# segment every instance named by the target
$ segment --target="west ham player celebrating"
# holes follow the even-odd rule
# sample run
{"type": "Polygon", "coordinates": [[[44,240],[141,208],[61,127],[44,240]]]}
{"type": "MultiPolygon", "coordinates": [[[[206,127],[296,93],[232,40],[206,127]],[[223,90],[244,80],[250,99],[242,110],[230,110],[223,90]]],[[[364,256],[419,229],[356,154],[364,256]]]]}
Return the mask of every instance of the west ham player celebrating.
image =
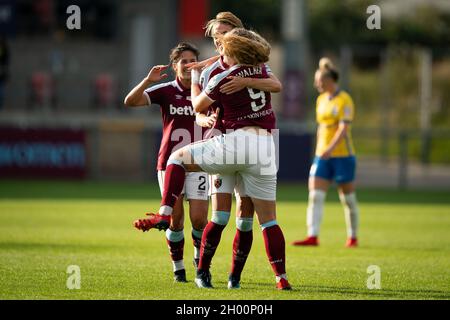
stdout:
{"type": "MultiPolygon", "coordinates": [[[[169,157],[175,147],[179,148],[193,142],[196,137],[195,131],[201,135],[197,139],[201,139],[202,129],[195,124],[195,115],[191,101],[191,74],[185,64],[198,61],[199,51],[193,45],[186,43],[180,43],[171,51],[170,60],[177,77],[174,81],[164,83],[147,88],[154,83],[167,78],[167,74],[162,73],[168,66],[159,65],[152,68],[146,78],[131,91],[125,99],[125,105],[132,107],[155,104],[159,104],[161,109],[163,125],[163,135],[159,152],[157,165],[159,186],[162,194],[164,190],[164,175],[169,157]]],[[[190,205],[190,218],[193,226],[192,235],[194,246],[194,263],[197,268],[200,252],[200,247],[203,230],[207,223],[208,203],[208,181],[207,174],[203,172],[187,173],[185,181],[181,186],[180,194],[184,194],[190,205]]],[[[166,237],[173,264],[174,278],[176,282],[186,282],[186,274],[183,260],[184,238],[184,218],[183,197],[179,197],[173,204],[172,219],[169,219],[168,224],[159,228],[166,230],[166,237]]],[[[147,220],[137,220],[134,224],[137,229],[147,231],[147,220]]]]}
{"type": "Polygon", "coordinates": [[[349,94],[338,87],[337,82],[339,77],[336,69],[328,58],[322,58],[319,63],[319,68],[315,74],[315,86],[320,94],[317,99],[316,116],[318,124],[316,156],[310,170],[309,187],[309,201],[307,211],[307,219],[308,237],[304,240],[296,241],[291,244],[298,246],[317,246],[320,226],[322,218],[325,198],[328,189],[333,180],[338,184],[339,197],[344,208],[347,230],[347,247],[357,247],[357,233],[359,213],[355,191],[354,179],[356,166],[356,161],[350,128],[354,115],[354,104],[349,94]]]}
{"type": "MultiPolygon", "coordinates": [[[[232,202],[231,196],[234,190],[236,198],[236,232],[233,243],[233,252],[231,270],[229,275],[228,288],[233,289],[240,288],[240,277],[251,248],[253,239],[253,218],[254,210],[252,201],[245,193],[240,175],[234,173],[226,175],[222,174],[210,175],[210,191],[212,203],[212,219],[208,223],[203,234],[201,255],[199,265],[200,269],[208,269],[220,241],[222,232],[229,221],[232,202]]],[[[219,89],[224,93],[234,93],[247,87],[253,89],[271,92],[279,92],[281,88],[281,83],[272,73],[267,65],[263,65],[270,78],[257,78],[229,76],[230,80],[219,89]]],[[[242,21],[231,12],[219,12],[216,17],[207,23],[205,35],[213,38],[216,49],[220,52],[220,44],[219,37],[236,28],[243,27],[242,21]]],[[[223,110],[219,102],[215,102],[209,108],[211,116],[207,116],[206,112],[197,114],[197,123],[203,127],[212,128],[211,134],[206,136],[224,133],[222,124],[223,110]],[[221,110],[218,114],[216,110],[221,110]]],[[[203,70],[200,77],[200,88],[205,89],[210,79],[222,72],[226,71],[229,67],[221,56],[218,60],[203,70]]]]}
{"type": "MultiPolygon", "coordinates": [[[[256,91],[246,88],[234,94],[227,95],[220,92],[220,86],[229,81],[228,76],[264,78],[269,77],[260,64],[267,62],[270,54],[270,45],[258,34],[238,27],[220,38],[225,62],[230,66],[228,70],[211,79],[205,91],[201,92],[196,84],[198,72],[191,86],[194,108],[196,112],[204,111],[217,100],[222,106],[224,111],[222,121],[224,128],[233,131],[208,140],[191,144],[173,153],[168,160],[165,176],[164,191],[159,212],[150,216],[145,222],[148,228],[162,228],[168,225],[178,196],[181,193],[186,171],[191,172],[204,171],[215,174],[228,174],[239,173],[242,179],[245,192],[251,198],[262,229],[267,255],[276,277],[276,285],[278,289],[287,290],[291,289],[286,277],[285,264],[285,242],[283,234],[276,220],[276,158],[274,140],[271,132],[275,127],[275,117],[270,102],[270,94],[263,91],[256,91]]],[[[195,282],[200,288],[212,288],[210,270],[199,268],[195,282]]]]}

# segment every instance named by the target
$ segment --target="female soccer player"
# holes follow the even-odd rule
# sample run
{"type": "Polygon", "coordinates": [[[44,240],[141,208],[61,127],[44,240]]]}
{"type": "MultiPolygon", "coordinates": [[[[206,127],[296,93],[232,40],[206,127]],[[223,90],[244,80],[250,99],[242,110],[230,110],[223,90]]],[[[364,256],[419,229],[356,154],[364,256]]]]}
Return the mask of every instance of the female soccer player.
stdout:
{"type": "MultiPolygon", "coordinates": [[[[148,228],[161,228],[168,225],[177,197],[180,194],[186,171],[190,172],[203,171],[214,174],[229,174],[238,173],[242,179],[245,193],[251,198],[262,229],[267,255],[276,277],[276,285],[278,289],[287,290],[291,289],[286,275],[285,264],[285,242],[283,234],[276,220],[276,161],[275,148],[272,132],[275,128],[275,117],[270,102],[270,94],[263,91],[256,91],[246,88],[235,93],[228,95],[220,92],[220,86],[229,81],[228,76],[263,78],[269,77],[260,64],[267,62],[270,54],[270,46],[259,34],[238,27],[220,38],[221,48],[225,62],[231,67],[210,80],[205,90],[202,93],[196,83],[199,79],[198,71],[194,70],[191,88],[195,112],[205,111],[217,100],[224,109],[222,123],[227,133],[207,140],[189,145],[173,153],[169,159],[165,177],[164,191],[159,212],[150,216],[145,222],[148,228]]],[[[209,266],[199,267],[195,281],[199,288],[212,288],[209,266]]]]}
{"type": "Polygon", "coordinates": [[[319,68],[315,74],[315,86],[320,94],[316,104],[316,118],[319,125],[317,135],[316,155],[310,170],[309,187],[309,201],[307,211],[307,221],[308,237],[304,240],[291,243],[297,246],[317,246],[320,226],[322,218],[324,202],[328,188],[334,179],[338,185],[339,197],[344,209],[347,228],[347,247],[357,247],[357,234],[359,214],[354,182],[356,163],[355,154],[351,135],[350,126],[354,116],[354,104],[349,94],[338,87],[338,72],[328,58],[322,58],[319,63],[319,68]]]}
{"type": "MultiPolygon", "coordinates": [[[[210,175],[210,191],[212,203],[212,219],[208,223],[203,233],[201,254],[199,264],[200,268],[208,269],[220,241],[222,232],[229,221],[232,202],[232,194],[234,190],[236,198],[236,232],[233,243],[233,250],[231,270],[229,276],[228,289],[239,289],[241,274],[250,251],[253,239],[252,231],[254,210],[252,201],[245,193],[242,186],[242,182],[238,174],[233,174],[227,175],[220,174],[210,175]],[[204,250],[205,246],[209,249],[204,250]]],[[[257,78],[229,76],[230,81],[226,83],[220,88],[221,92],[229,94],[239,91],[247,87],[253,89],[270,92],[280,92],[282,83],[272,74],[269,67],[265,65],[270,78],[257,78]]],[[[220,52],[220,44],[219,37],[234,29],[243,27],[241,20],[230,12],[219,12],[216,17],[207,23],[205,35],[213,38],[214,44],[218,52],[220,52]]],[[[210,107],[210,116],[206,112],[197,114],[197,123],[201,126],[213,129],[205,136],[211,136],[224,133],[221,121],[223,110],[219,102],[215,102],[210,107]]],[[[225,63],[222,55],[214,63],[204,69],[200,76],[200,88],[204,90],[210,79],[222,72],[228,70],[230,66],[225,63]]]]}
{"type": "MultiPolygon", "coordinates": [[[[185,65],[198,60],[199,52],[196,47],[188,43],[180,43],[171,51],[170,58],[172,67],[176,74],[176,80],[167,82],[147,88],[154,83],[166,78],[169,75],[161,73],[169,66],[156,66],[152,68],[146,78],[131,91],[125,99],[125,105],[132,107],[156,104],[160,105],[163,123],[163,135],[159,152],[157,169],[159,186],[162,194],[164,185],[164,175],[169,157],[176,147],[184,146],[193,141],[196,136],[195,131],[200,132],[200,140],[202,129],[195,124],[195,115],[191,101],[191,73],[185,65]]],[[[187,173],[182,192],[189,203],[189,212],[192,225],[192,237],[194,245],[194,264],[197,268],[200,253],[200,247],[203,230],[207,223],[208,205],[208,176],[203,172],[187,173]]],[[[166,231],[166,237],[173,264],[175,282],[186,282],[186,274],[183,260],[184,238],[184,219],[183,196],[175,202],[171,221],[166,231]]],[[[136,222],[135,227],[140,230],[146,231],[145,225],[136,222]]]]}

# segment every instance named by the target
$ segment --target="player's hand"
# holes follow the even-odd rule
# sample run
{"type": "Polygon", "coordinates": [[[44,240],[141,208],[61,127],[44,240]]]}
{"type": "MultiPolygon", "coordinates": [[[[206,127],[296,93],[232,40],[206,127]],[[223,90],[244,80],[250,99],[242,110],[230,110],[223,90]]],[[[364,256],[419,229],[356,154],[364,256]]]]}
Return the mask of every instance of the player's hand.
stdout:
{"type": "Polygon", "coordinates": [[[319,157],[322,159],[326,160],[330,158],[331,156],[331,151],[327,150],[323,152],[319,157]]]}
{"type": "Polygon", "coordinates": [[[230,94],[237,92],[243,89],[248,86],[247,80],[246,78],[234,76],[230,76],[226,78],[232,80],[224,84],[220,87],[220,91],[221,93],[230,94]]]}
{"type": "Polygon", "coordinates": [[[193,69],[197,69],[201,70],[207,67],[217,61],[220,57],[221,56],[214,56],[214,57],[198,62],[194,62],[186,64],[186,66],[188,69],[189,70],[193,69]]]}
{"type": "Polygon", "coordinates": [[[213,117],[211,116],[206,116],[201,118],[197,121],[198,125],[205,128],[212,128],[214,124],[215,121],[213,117]]]}
{"type": "Polygon", "coordinates": [[[210,128],[212,128],[214,126],[216,119],[217,121],[217,116],[215,113],[211,115],[206,118],[205,127],[210,128]]]}
{"type": "Polygon", "coordinates": [[[219,113],[220,109],[218,107],[215,112],[208,116],[202,117],[200,122],[199,124],[201,127],[212,128],[217,120],[219,113]]]}
{"type": "Polygon", "coordinates": [[[168,67],[168,65],[157,65],[152,68],[145,79],[149,82],[157,82],[168,77],[168,75],[163,73],[168,67]]]}
{"type": "Polygon", "coordinates": [[[200,70],[203,69],[202,63],[200,62],[190,62],[192,63],[188,63],[184,66],[186,66],[188,70],[196,69],[200,70]]]}

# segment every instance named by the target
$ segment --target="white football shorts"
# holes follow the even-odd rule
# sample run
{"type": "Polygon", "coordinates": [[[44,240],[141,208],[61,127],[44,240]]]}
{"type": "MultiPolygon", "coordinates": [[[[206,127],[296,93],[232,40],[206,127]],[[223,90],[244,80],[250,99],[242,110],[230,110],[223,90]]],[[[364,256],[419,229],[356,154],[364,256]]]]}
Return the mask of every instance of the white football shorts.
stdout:
{"type": "MultiPolygon", "coordinates": [[[[181,194],[184,194],[185,199],[190,200],[209,200],[209,183],[208,174],[204,172],[191,172],[186,174],[185,182],[181,194]]],[[[161,193],[161,196],[163,193],[164,183],[164,179],[165,171],[159,170],[157,173],[158,177],[158,181],[161,193]]]]}
{"type": "MultiPolygon", "coordinates": [[[[189,146],[189,150],[194,159],[194,162],[201,167],[203,171],[213,175],[218,173],[222,176],[236,176],[237,173],[242,179],[243,190],[245,195],[258,199],[273,201],[276,199],[276,186],[277,178],[276,151],[274,141],[272,135],[268,134],[258,134],[254,131],[239,129],[233,132],[214,137],[210,139],[194,143],[189,146]]],[[[236,184],[231,180],[230,185],[236,184]]]]}
{"type": "Polygon", "coordinates": [[[210,196],[214,194],[221,193],[233,194],[234,191],[235,196],[246,197],[243,183],[242,178],[239,173],[234,174],[224,175],[219,174],[209,175],[209,194],[210,196]]]}

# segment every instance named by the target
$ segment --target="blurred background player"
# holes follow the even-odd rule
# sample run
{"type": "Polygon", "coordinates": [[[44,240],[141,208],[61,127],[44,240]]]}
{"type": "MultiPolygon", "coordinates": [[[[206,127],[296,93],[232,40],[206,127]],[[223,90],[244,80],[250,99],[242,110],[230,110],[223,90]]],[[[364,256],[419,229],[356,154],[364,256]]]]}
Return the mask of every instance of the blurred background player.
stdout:
{"type": "Polygon", "coordinates": [[[316,119],[318,123],[316,154],[310,170],[309,187],[309,199],[307,211],[307,230],[308,236],[305,240],[292,242],[296,246],[317,246],[325,199],[327,191],[333,180],[337,183],[340,200],[344,208],[345,217],[347,228],[347,247],[357,247],[357,234],[359,214],[354,182],[356,165],[355,151],[353,145],[350,128],[354,115],[354,104],[349,94],[339,88],[337,83],[339,78],[338,72],[332,63],[328,58],[322,58],[319,63],[319,68],[315,74],[315,86],[320,94],[316,104],[316,119]]]}
{"type": "MultiPolygon", "coordinates": [[[[208,269],[221,238],[222,233],[229,220],[232,203],[232,194],[235,193],[236,201],[236,232],[233,243],[232,264],[228,282],[228,289],[235,289],[240,288],[240,280],[242,271],[252,246],[253,236],[252,232],[254,209],[251,199],[246,195],[239,174],[223,175],[210,175],[210,192],[212,204],[212,217],[205,229],[202,241],[202,247],[199,268],[208,269]]],[[[254,91],[281,92],[281,82],[274,76],[269,67],[264,65],[270,78],[262,79],[230,76],[229,81],[220,88],[222,93],[231,94],[248,87],[256,90],[254,91]]],[[[231,12],[221,12],[207,23],[205,35],[213,38],[214,44],[218,52],[220,52],[220,42],[217,38],[236,28],[244,28],[241,20],[231,12]]],[[[216,102],[209,107],[209,117],[207,112],[197,113],[197,123],[201,126],[212,129],[207,133],[207,137],[225,133],[221,121],[224,113],[220,103],[216,102]]],[[[209,80],[218,74],[229,69],[222,55],[217,60],[202,70],[200,77],[200,89],[205,90],[209,80]]]]}
{"type": "MultiPolygon", "coordinates": [[[[173,81],[167,82],[147,88],[154,83],[166,78],[169,75],[161,73],[169,66],[156,66],[151,69],[147,77],[128,94],[125,99],[125,105],[132,107],[156,104],[160,105],[163,123],[163,133],[157,164],[159,186],[162,194],[164,185],[164,175],[168,159],[175,146],[178,148],[195,140],[195,131],[202,133],[202,129],[195,124],[195,115],[191,101],[191,75],[185,64],[198,61],[199,50],[190,43],[180,43],[171,51],[170,61],[177,78],[173,81]],[[179,132],[184,129],[182,141],[179,142],[179,132]],[[171,135],[177,129],[177,137],[171,135]]],[[[208,178],[205,172],[187,173],[182,193],[189,202],[189,213],[192,225],[192,236],[194,247],[194,266],[197,267],[200,251],[200,245],[203,230],[207,222],[208,206],[208,178]]],[[[166,237],[173,264],[174,278],[176,282],[186,282],[186,274],[183,260],[184,240],[184,216],[183,197],[179,197],[174,206],[172,218],[166,232],[166,237]]],[[[147,232],[146,219],[135,221],[135,228],[147,232]]]]}

